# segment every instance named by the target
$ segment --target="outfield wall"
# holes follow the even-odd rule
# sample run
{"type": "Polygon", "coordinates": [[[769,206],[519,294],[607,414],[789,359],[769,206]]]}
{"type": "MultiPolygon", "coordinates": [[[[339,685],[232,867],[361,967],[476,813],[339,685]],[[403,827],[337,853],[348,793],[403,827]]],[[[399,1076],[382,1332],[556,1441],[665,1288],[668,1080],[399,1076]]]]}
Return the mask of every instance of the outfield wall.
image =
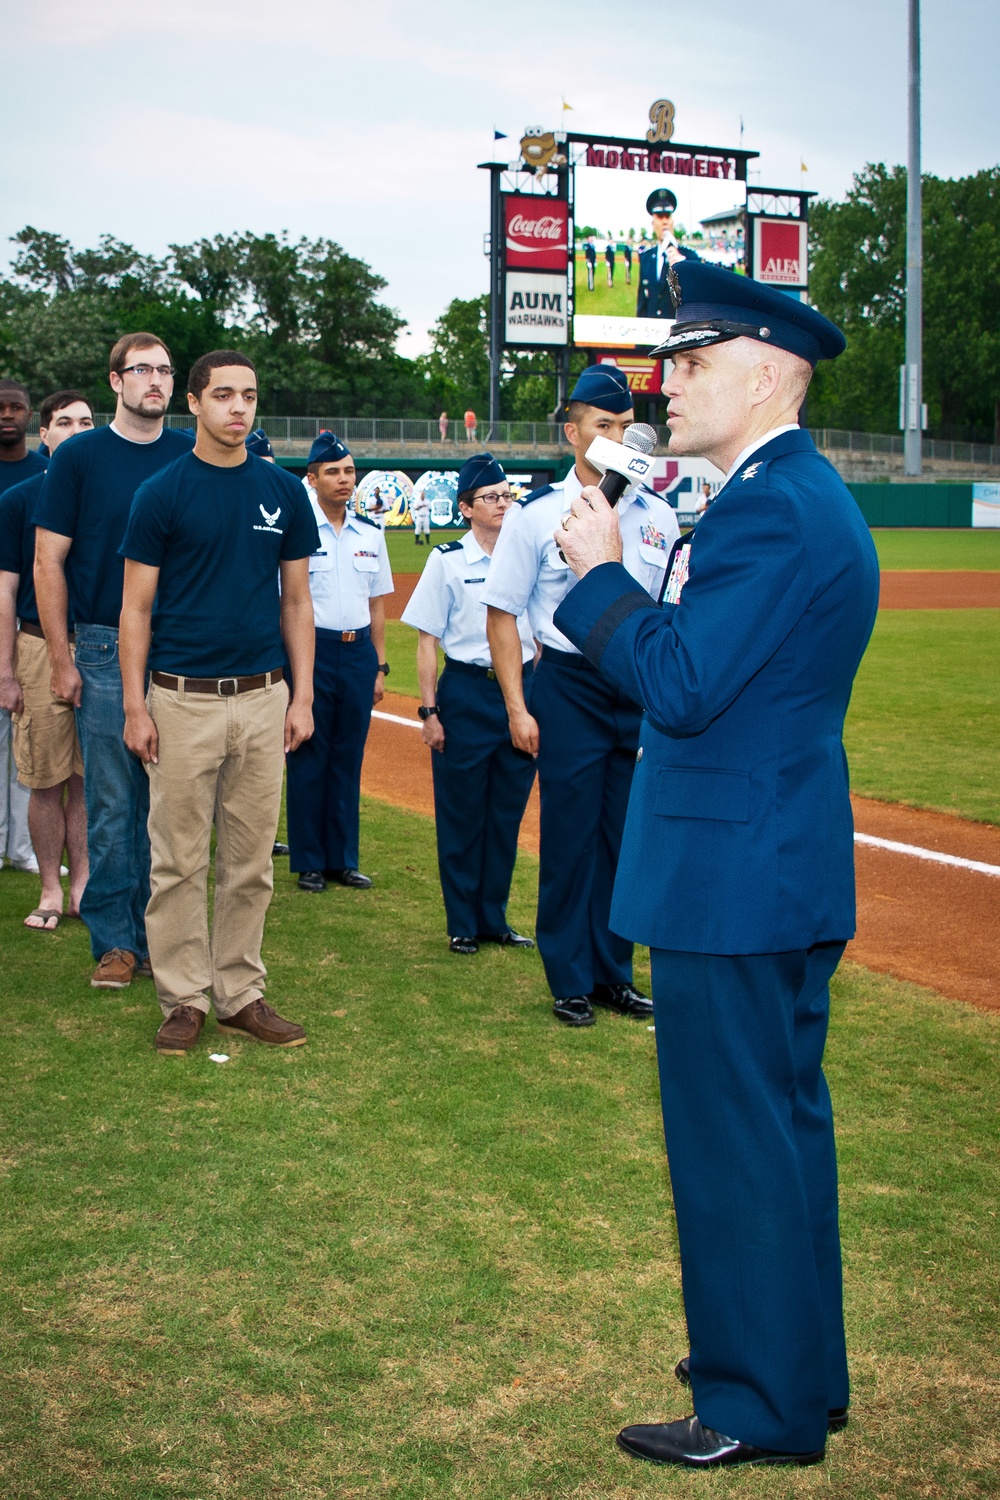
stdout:
{"type": "Polygon", "coordinates": [[[849,488],[870,527],[943,528],[967,528],[972,527],[973,487],[971,483],[878,484],[850,483],[849,488]]]}

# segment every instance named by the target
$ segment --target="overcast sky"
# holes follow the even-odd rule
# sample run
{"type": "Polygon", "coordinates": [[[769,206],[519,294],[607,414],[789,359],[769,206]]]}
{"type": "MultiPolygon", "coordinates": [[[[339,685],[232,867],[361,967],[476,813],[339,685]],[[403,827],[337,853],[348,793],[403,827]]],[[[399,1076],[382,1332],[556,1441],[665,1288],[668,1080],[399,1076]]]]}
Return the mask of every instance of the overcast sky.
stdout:
{"type": "MultiPolygon", "coordinates": [[[[736,146],[743,117],[745,146],[761,151],[758,180],[841,197],[865,161],[905,161],[906,0],[841,0],[838,5],[652,0],[631,8],[616,0],[493,0],[362,0],[245,0],[234,7],[217,0],[16,0],[2,0],[7,129],[0,230],[4,239],[27,223],[64,234],[81,247],[107,231],[157,255],[171,243],[243,229],[329,236],[366,261],[389,282],[384,296],[412,326],[402,351],[423,350],[428,327],[452,298],[486,290],[487,175],[475,167],[492,156],[494,127],[509,133],[512,160],[517,140],[529,124],[642,137],[651,101],[664,96],[676,103],[676,141],[736,146]]],[[[1000,161],[1000,7],[995,0],[924,0],[924,171],[960,176],[1000,161]]]]}

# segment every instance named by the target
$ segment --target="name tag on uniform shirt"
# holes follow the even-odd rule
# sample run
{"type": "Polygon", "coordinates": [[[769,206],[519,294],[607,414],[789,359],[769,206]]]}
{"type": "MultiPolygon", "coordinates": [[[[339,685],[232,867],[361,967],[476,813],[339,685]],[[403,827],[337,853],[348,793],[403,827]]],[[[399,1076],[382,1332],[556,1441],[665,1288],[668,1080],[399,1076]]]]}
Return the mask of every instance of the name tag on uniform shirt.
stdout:
{"type": "Polygon", "coordinates": [[[481,577],[473,578],[467,578],[463,580],[465,584],[477,584],[484,583],[486,580],[485,576],[481,577]]]}

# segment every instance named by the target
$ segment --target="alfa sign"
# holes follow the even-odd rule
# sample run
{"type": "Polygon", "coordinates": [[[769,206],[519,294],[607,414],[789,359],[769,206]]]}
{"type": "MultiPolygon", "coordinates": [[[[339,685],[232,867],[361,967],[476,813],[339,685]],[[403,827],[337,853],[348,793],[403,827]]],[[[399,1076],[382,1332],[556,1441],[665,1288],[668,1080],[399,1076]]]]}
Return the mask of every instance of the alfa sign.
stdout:
{"type": "Polygon", "coordinates": [[[754,280],[777,287],[798,290],[806,289],[808,282],[808,226],[804,220],[755,216],[753,226],[753,258],[752,275],[754,280]]]}

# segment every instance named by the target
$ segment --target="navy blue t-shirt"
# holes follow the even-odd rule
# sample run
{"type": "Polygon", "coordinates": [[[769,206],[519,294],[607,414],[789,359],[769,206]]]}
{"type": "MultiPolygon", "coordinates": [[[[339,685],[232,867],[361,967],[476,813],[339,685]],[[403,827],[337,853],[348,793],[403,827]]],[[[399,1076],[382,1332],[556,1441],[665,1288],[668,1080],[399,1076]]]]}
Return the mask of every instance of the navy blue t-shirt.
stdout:
{"type": "Polygon", "coordinates": [[[33,520],[36,526],[73,539],[66,566],[71,618],[80,623],[118,627],[121,608],[124,566],[119,551],[135,493],[141,484],[194,446],[192,434],[165,429],[154,442],[142,444],[123,438],[109,426],[77,434],[61,443],[51,458],[33,520]]]}
{"type": "Polygon", "coordinates": [[[29,450],[25,458],[12,462],[0,462],[0,494],[32,477],[45,472],[49,459],[37,452],[29,450]]]}
{"type": "Polygon", "coordinates": [[[253,675],[276,669],[285,661],[280,625],[279,561],[305,558],[320,548],[314,513],[300,480],[253,454],[235,469],[210,465],[191,453],[173,463],[137,490],[120,556],[161,569],[153,615],[149,668],[179,675],[202,678],[253,675]]]}
{"type": "Polygon", "coordinates": [[[39,619],[33,577],[35,528],[30,521],[44,481],[44,471],[0,493],[0,571],[19,574],[16,609],[19,620],[39,624],[39,619]]]}

